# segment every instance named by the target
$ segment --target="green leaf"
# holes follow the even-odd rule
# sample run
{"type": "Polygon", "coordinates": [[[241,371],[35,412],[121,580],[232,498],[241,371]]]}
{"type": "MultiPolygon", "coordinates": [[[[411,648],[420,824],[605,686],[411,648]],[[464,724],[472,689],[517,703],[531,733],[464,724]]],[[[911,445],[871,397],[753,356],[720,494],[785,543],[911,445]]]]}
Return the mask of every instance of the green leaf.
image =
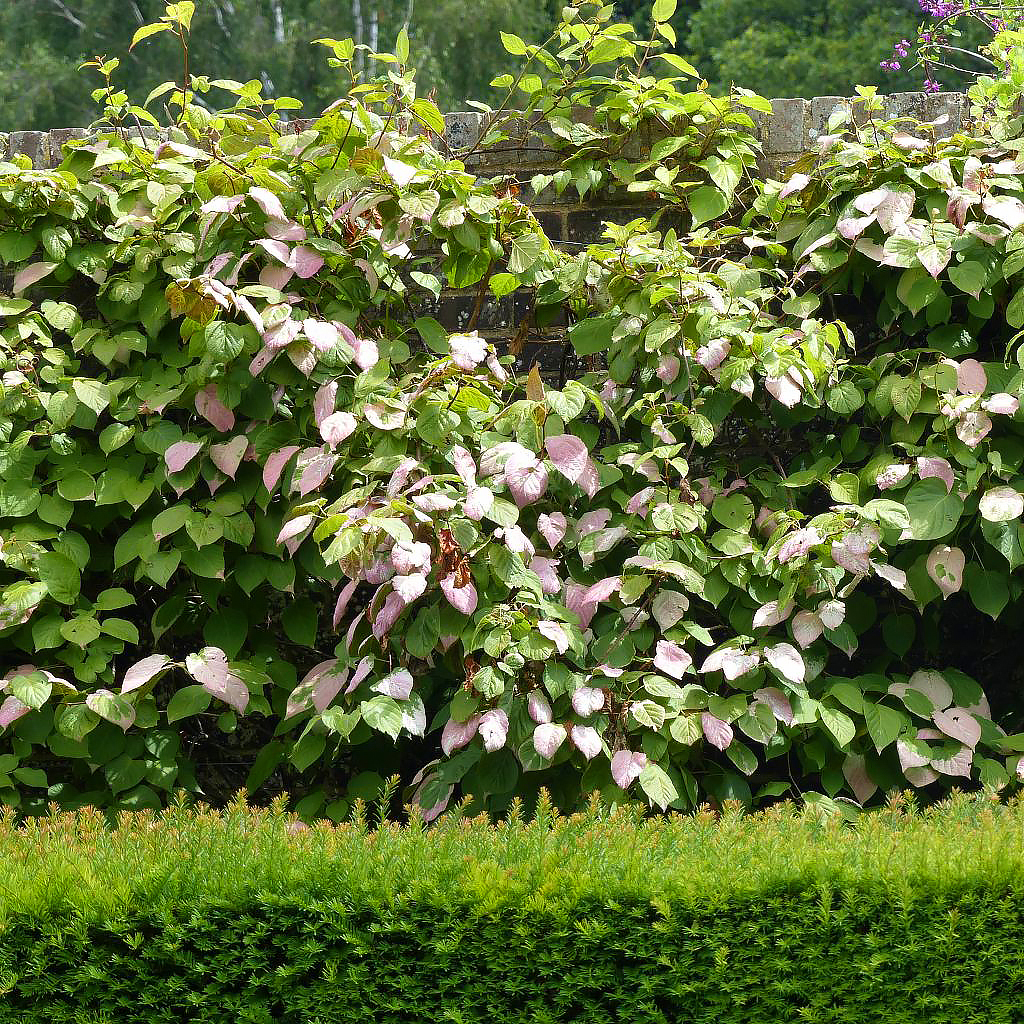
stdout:
{"type": "Polygon", "coordinates": [[[500,36],[503,46],[508,53],[515,56],[521,56],[527,54],[527,48],[525,42],[517,35],[501,31],[500,36]]]}
{"type": "Polygon", "coordinates": [[[382,694],[370,700],[362,702],[360,708],[363,718],[371,728],[384,733],[396,739],[401,731],[403,719],[402,708],[398,701],[382,694]]]}
{"type": "Polygon", "coordinates": [[[652,17],[656,23],[664,23],[669,21],[675,12],[677,0],[655,0],[652,10],[652,17]]]}
{"type": "Polygon", "coordinates": [[[510,243],[510,252],[508,260],[508,270],[515,274],[523,274],[536,263],[544,249],[544,243],[542,237],[532,233],[514,237],[510,243]]]}
{"type": "Polygon", "coordinates": [[[171,30],[171,24],[164,22],[160,22],[144,25],[136,31],[129,46],[129,50],[145,39],[157,34],[171,30]]]}
{"type": "Polygon", "coordinates": [[[916,482],[909,490],[904,501],[910,520],[910,532],[915,540],[935,540],[947,536],[959,522],[963,509],[963,502],[956,492],[947,493],[945,484],[938,478],[927,478],[916,482]]]}
{"type": "Polygon", "coordinates": [[[23,675],[15,675],[6,686],[10,694],[29,707],[37,710],[43,707],[52,694],[53,686],[41,672],[29,672],[23,675]]]}
{"type": "Polygon", "coordinates": [[[100,625],[94,617],[82,615],[62,624],[60,631],[62,636],[68,641],[84,649],[101,635],[100,625]]]}
{"type": "Polygon", "coordinates": [[[841,749],[846,749],[856,734],[856,728],[852,720],[844,713],[820,703],[818,707],[818,712],[820,719],[835,739],[841,749]]]}
{"type": "Polygon", "coordinates": [[[973,562],[966,568],[965,577],[967,589],[973,603],[978,610],[995,620],[1008,605],[1010,598],[1008,579],[1008,573],[985,569],[973,562]]]}
{"type": "Polygon", "coordinates": [[[589,318],[571,327],[569,331],[569,337],[574,349],[578,355],[589,355],[608,350],[611,344],[613,331],[618,322],[618,318],[607,316],[589,318]]]}
{"type": "Polygon", "coordinates": [[[245,348],[246,340],[250,333],[245,326],[223,321],[214,321],[204,329],[203,335],[207,352],[215,359],[221,362],[227,363],[239,356],[245,348]]]}
{"type": "Polygon", "coordinates": [[[46,584],[49,595],[62,604],[73,605],[79,596],[81,589],[81,573],[78,566],[65,554],[58,552],[47,552],[39,557],[37,564],[41,581],[46,584]]]}
{"type": "Polygon", "coordinates": [[[309,598],[301,598],[290,603],[282,615],[282,626],[287,637],[294,643],[304,647],[315,647],[318,624],[318,616],[316,607],[309,598]]]}
{"type": "Polygon", "coordinates": [[[882,704],[875,704],[866,701],[862,710],[869,735],[879,753],[886,748],[897,739],[905,726],[909,724],[906,716],[899,711],[882,704]]]}
{"type": "Polygon", "coordinates": [[[744,531],[748,529],[753,519],[754,509],[751,500],[741,493],[735,493],[727,496],[719,496],[714,499],[711,509],[712,516],[726,528],[738,531],[744,531]]]}
{"type": "Polygon", "coordinates": [[[110,402],[110,391],[108,386],[100,381],[87,379],[75,379],[72,383],[73,391],[81,403],[85,405],[98,415],[106,409],[110,402]]]}
{"type": "Polygon", "coordinates": [[[679,797],[678,791],[667,773],[658,764],[648,764],[641,773],[638,781],[643,791],[647,796],[650,802],[664,810],[679,797]]]}
{"type": "Polygon", "coordinates": [[[211,694],[201,685],[197,684],[184,687],[173,695],[168,703],[166,711],[168,722],[172,723],[206,711],[212,700],[211,694]]]}
{"type": "Polygon", "coordinates": [[[915,377],[909,378],[896,378],[893,383],[891,394],[892,405],[895,411],[908,422],[920,403],[922,395],[922,388],[921,381],[915,377]]]}
{"type": "Polygon", "coordinates": [[[711,186],[701,186],[685,197],[693,219],[694,230],[702,224],[720,217],[728,208],[729,202],[727,196],[718,188],[711,186]]]}

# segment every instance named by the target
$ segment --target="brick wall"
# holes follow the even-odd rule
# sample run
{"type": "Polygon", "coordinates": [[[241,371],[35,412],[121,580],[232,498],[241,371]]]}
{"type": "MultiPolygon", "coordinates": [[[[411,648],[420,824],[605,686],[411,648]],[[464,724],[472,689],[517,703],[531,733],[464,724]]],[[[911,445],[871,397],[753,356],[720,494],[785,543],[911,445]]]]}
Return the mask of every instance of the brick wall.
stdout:
{"type": "MultiPolygon", "coordinates": [[[[528,186],[531,176],[552,166],[552,154],[536,136],[529,136],[525,130],[498,149],[477,153],[466,162],[469,169],[483,176],[513,175],[521,187],[520,197],[533,209],[551,241],[574,247],[599,238],[605,220],[620,223],[651,213],[651,206],[609,195],[581,203],[572,188],[558,196],[550,189],[536,196],[528,186]]],[[[497,342],[514,341],[523,368],[537,361],[548,374],[570,377],[574,369],[572,353],[564,345],[564,320],[538,323],[534,317],[532,296],[521,291],[497,301],[488,292],[480,302],[476,288],[466,292],[444,291],[439,298],[422,302],[417,312],[435,316],[450,330],[474,328],[497,342]]],[[[814,149],[817,138],[827,132],[827,122],[834,109],[850,102],[844,97],[824,96],[811,99],[775,99],[772,115],[758,115],[757,127],[763,151],[759,167],[763,174],[779,177],[797,157],[814,149]]],[[[962,128],[968,113],[967,97],[958,93],[902,93],[885,97],[885,117],[911,116],[920,121],[935,122],[938,135],[948,136],[962,128]]],[[[88,137],[84,129],[59,129],[50,131],[0,133],[0,160],[19,153],[28,156],[36,167],[53,167],[60,161],[62,146],[70,140],[88,137]]],[[[471,112],[447,114],[444,142],[455,154],[468,151],[478,140],[485,115],[471,112]]],[[[297,121],[292,123],[297,131],[309,122],[297,121]]],[[[642,139],[634,144],[642,150],[642,139]]]]}

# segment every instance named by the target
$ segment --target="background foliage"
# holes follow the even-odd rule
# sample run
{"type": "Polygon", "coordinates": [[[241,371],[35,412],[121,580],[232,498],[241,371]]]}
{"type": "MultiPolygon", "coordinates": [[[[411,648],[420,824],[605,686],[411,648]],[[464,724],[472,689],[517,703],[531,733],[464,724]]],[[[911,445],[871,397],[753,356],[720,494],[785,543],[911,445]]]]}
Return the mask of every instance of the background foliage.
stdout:
{"type": "Polygon", "coordinates": [[[553,819],[547,807],[532,824],[444,821],[434,829],[350,826],[295,832],[282,815],[234,809],[226,815],[131,816],[110,832],[98,813],[54,817],[14,830],[10,817],[0,822],[0,851],[7,873],[0,903],[0,1021],[63,1023],[81,1020],[82,1009],[126,1024],[168,1022],[373,1021],[446,1015],[459,1021],[715,1021],[774,1024],[781,1020],[876,1022],[883,1002],[889,1019],[943,1024],[951,1020],[1006,1024],[1016,1020],[1023,982],[1016,941],[1021,921],[1022,810],[960,800],[923,816],[893,807],[845,828],[785,809],[772,815],[640,822],[630,817],[553,819]]]}
{"type": "MultiPolygon", "coordinates": [[[[482,147],[507,145],[524,120],[562,155],[552,170],[519,183],[476,179],[425,130],[443,126],[437,107],[417,94],[404,32],[392,56],[324,40],[344,76],[360,56],[390,69],[378,86],[356,85],[307,130],[290,134],[247,84],[194,78],[153,95],[178,115],[167,142],[116,131],[74,149],[56,172],[0,164],[0,256],[13,278],[1,302],[3,359],[0,636],[4,658],[0,796],[30,813],[49,802],[155,808],[178,786],[220,801],[243,784],[253,793],[292,792],[303,815],[339,818],[397,771],[429,819],[441,813],[456,790],[493,812],[547,784],[560,806],[577,807],[587,792],[685,810],[707,799],[763,802],[785,794],[863,802],[908,782],[934,795],[959,782],[1003,791],[1024,765],[1013,630],[1020,618],[1024,449],[1019,436],[1021,288],[1017,65],[975,87],[970,130],[942,140],[933,126],[884,122],[872,89],[832,118],[831,131],[785,182],[756,180],[754,116],[769,104],[745,89],[718,99],[697,85],[693,67],[592,8],[570,9],[547,49],[506,33],[502,43],[523,65],[507,82],[518,116],[493,111],[482,147]],[[537,317],[570,322],[561,380],[519,374],[474,331],[451,335],[422,310],[445,284],[498,298],[521,288],[537,317]],[[568,252],[550,245],[517,190],[646,197],[652,212],[568,252]],[[192,99],[217,89],[236,99],[216,116],[192,99]]],[[[106,122],[132,126],[155,118],[111,83],[99,90],[106,122]]],[[[137,39],[190,39],[192,5],[181,3],[137,39]]],[[[672,0],[659,0],[657,35],[671,41],[672,0]]]]}
{"type": "MultiPolygon", "coordinates": [[[[309,56],[309,41],[320,36],[357,37],[380,48],[395,38],[402,25],[409,25],[412,64],[419,69],[422,91],[434,90],[441,110],[465,109],[467,101],[490,98],[489,81],[510,65],[498,42],[499,30],[541,40],[557,23],[561,4],[552,0],[209,0],[198,8],[193,47],[197,66],[237,80],[259,80],[268,96],[298,96],[310,117],[345,87],[327,67],[309,56]]],[[[672,17],[677,52],[691,60],[719,92],[736,82],[768,96],[847,95],[853,83],[884,85],[889,91],[920,88],[919,76],[905,72],[886,77],[878,67],[897,38],[912,38],[922,15],[915,0],[858,0],[854,3],[786,0],[752,4],[731,0],[685,0],[672,17]]],[[[135,30],[157,16],[163,8],[159,0],[0,0],[0,129],[6,131],[83,125],[93,119],[77,68],[98,54],[123,54],[135,30]]],[[[142,95],[177,72],[178,57],[174,46],[155,41],[152,47],[125,62],[120,79],[133,95],[142,95]]],[[[651,27],[651,0],[618,0],[616,14],[646,35],[651,27]]],[[[943,80],[948,89],[962,84],[956,76],[943,80]]]]}

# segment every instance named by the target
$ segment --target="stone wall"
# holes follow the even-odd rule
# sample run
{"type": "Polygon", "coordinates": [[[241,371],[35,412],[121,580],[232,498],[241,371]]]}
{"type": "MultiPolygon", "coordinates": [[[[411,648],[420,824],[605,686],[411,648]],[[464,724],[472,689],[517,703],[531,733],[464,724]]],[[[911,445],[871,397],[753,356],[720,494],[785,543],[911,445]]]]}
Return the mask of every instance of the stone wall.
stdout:
{"type": "MultiPolygon", "coordinates": [[[[536,196],[529,188],[531,176],[552,166],[552,154],[539,139],[524,132],[497,149],[481,152],[466,162],[469,169],[483,176],[513,175],[520,188],[520,197],[532,208],[551,241],[569,248],[599,239],[604,222],[624,223],[651,212],[651,206],[610,196],[581,202],[572,188],[557,196],[551,188],[536,196]]],[[[565,320],[538,323],[534,316],[532,295],[521,291],[498,300],[472,291],[444,291],[439,298],[421,303],[418,313],[436,316],[450,331],[474,329],[497,342],[512,342],[524,368],[537,361],[548,374],[572,374],[572,352],[563,345],[565,320]]],[[[836,108],[850,103],[845,97],[825,96],[809,99],[775,99],[772,115],[755,115],[762,148],[760,172],[775,177],[785,176],[787,166],[803,154],[814,149],[817,138],[827,132],[828,119],[836,108]]],[[[969,113],[965,95],[957,93],[902,93],[884,97],[886,118],[910,116],[919,121],[936,122],[936,134],[947,137],[960,129],[969,113]]],[[[0,160],[18,154],[28,156],[36,167],[53,167],[60,161],[62,148],[69,140],[88,137],[84,129],[58,129],[53,131],[0,133],[0,160]]],[[[447,115],[444,143],[456,153],[468,151],[478,140],[485,116],[479,113],[455,113],[447,115]]],[[[297,132],[309,121],[296,121],[291,123],[297,132]]]]}

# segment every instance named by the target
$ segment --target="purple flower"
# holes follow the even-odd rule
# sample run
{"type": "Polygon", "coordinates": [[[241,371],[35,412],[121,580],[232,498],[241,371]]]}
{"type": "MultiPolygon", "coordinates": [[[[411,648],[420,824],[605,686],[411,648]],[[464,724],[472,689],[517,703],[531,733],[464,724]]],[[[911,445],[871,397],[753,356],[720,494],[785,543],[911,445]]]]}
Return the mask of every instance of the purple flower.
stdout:
{"type": "Polygon", "coordinates": [[[936,93],[941,91],[941,84],[929,77],[924,80],[923,89],[925,93],[936,93]]]}

